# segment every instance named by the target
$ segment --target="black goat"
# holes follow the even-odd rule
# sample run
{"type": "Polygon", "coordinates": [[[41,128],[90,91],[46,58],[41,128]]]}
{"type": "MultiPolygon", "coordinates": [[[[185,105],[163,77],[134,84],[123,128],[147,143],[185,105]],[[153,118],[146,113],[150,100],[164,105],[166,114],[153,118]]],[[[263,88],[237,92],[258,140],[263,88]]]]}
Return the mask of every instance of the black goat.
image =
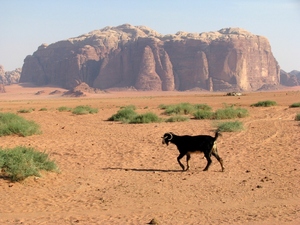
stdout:
{"type": "Polygon", "coordinates": [[[191,153],[202,152],[203,152],[205,157],[207,160],[207,164],[205,168],[204,167],[204,171],[207,171],[212,162],[211,158],[211,154],[212,155],[218,160],[221,165],[222,171],[224,171],[223,160],[219,156],[217,150],[216,141],[219,135],[218,131],[215,132],[215,137],[213,137],[208,135],[188,136],[190,135],[178,136],[171,132],[167,133],[166,132],[162,138],[162,144],[166,144],[167,146],[170,142],[171,143],[175,144],[180,153],[178,157],[177,156],[177,160],[182,169],[185,170],[184,166],[180,161],[180,159],[184,157],[186,155],[187,168],[186,169],[187,171],[189,168],[189,161],[191,157],[191,153]]]}

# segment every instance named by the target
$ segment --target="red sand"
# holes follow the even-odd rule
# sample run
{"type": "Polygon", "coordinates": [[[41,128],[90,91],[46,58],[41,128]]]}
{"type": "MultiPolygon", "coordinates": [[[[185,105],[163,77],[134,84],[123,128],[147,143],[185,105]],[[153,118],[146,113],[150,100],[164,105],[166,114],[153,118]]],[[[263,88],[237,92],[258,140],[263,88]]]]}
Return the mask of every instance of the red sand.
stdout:
{"type": "Polygon", "coordinates": [[[30,146],[50,154],[60,167],[61,173],[45,173],[39,178],[30,177],[19,183],[13,183],[0,178],[0,224],[147,224],[153,219],[164,225],[195,224],[252,224],[256,225],[277,224],[300,224],[300,155],[300,122],[294,120],[296,114],[300,112],[300,108],[288,108],[291,103],[300,102],[300,87],[272,92],[247,93],[240,97],[224,96],[224,93],[178,92],[117,92],[89,95],[83,98],[71,98],[48,94],[55,90],[65,90],[53,87],[23,87],[19,85],[6,86],[7,93],[0,94],[0,111],[16,113],[20,109],[35,108],[34,112],[20,115],[41,125],[42,134],[26,137],[8,136],[0,138],[0,148],[10,148],[20,145],[30,146]],[[248,109],[250,116],[239,120],[245,124],[245,130],[240,132],[226,133],[218,140],[219,154],[224,160],[226,170],[222,174],[219,163],[214,159],[209,172],[203,172],[206,162],[201,155],[192,155],[189,172],[181,172],[176,159],[178,152],[174,144],[167,147],[161,144],[162,133],[171,131],[180,135],[213,134],[213,120],[191,120],[187,122],[140,124],[125,124],[105,121],[122,106],[133,104],[139,113],[151,111],[159,115],[163,112],[157,107],[161,104],[173,104],[182,102],[205,103],[216,109],[222,108],[224,104],[234,104],[248,109]],[[58,112],[57,108],[61,106],[74,107],[80,105],[89,105],[99,109],[99,113],[91,115],[73,115],[69,112],[58,112]],[[272,100],[278,102],[277,106],[266,108],[252,108],[251,104],[264,100],[272,100]],[[41,89],[44,93],[35,95],[41,89]],[[45,107],[48,111],[38,111],[45,107]]]}

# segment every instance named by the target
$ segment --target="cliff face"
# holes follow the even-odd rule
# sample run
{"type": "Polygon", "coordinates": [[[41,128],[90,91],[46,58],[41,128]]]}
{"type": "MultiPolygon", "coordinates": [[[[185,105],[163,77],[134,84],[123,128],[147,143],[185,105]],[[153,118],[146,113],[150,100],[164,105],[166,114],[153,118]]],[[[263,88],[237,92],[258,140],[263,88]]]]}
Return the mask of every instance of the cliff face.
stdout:
{"type": "Polygon", "coordinates": [[[83,81],[92,87],[102,89],[121,87],[134,87],[139,90],[161,90],[165,91],[178,90],[182,91],[196,88],[200,88],[213,91],[231,89],[250,91],[256,90],[265,84],[278,85],[280,81],[280,70],[277,62],[272,54],[270,44],[265,37],[254,35],[244,30],[237,28],[222,29],[216,32],[200,33],[193,33],[179,32],[173,35],[161,35],[155,31],[143,26],[132,26],[127,24],[116,27],[107,27],[103,29],[94,31],[84,35],[55,43],[50,45],[42,44],[34,54],[25,58],[21,76],[20,82],[32,82],[38,85],[52,84],[71,89],[83,81]]]}

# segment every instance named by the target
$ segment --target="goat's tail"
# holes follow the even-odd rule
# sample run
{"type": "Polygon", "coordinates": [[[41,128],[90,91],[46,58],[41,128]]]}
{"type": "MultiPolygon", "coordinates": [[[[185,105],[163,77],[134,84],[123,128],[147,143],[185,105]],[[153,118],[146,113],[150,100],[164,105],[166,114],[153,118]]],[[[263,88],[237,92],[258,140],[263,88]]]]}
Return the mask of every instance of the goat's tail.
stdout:
{"type": "Polygon", "coordinates": [[[222,136],[218,128],[215,132],[215,138],[214,136],[215,142],[217,140],[219,136],[222,136]]]}

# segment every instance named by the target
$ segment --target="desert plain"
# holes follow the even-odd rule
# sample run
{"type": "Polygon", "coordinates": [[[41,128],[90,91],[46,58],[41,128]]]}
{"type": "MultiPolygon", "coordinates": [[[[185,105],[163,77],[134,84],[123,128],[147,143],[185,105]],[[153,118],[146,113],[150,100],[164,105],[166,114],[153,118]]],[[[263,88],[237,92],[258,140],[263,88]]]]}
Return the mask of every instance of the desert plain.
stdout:
{"type": "Polygon", "coordinates": [[[264,225],[283,224],[296,225],[300,223],[300,122],[295,120],[296,113],[300,113],[300,108],[290,108],[291,103],[300,102],[300,88],[290,88],[273,91],[245,93],[241,96],[227,96],[223,93],[197,92],[108,92],[97,94],[89,94],[85,97],[75,98],[48,94],[56,90],[65,91],[54,87],[35,87],[17,84],[5,87],[6,93],[0,93],[0,111],[16,113],[29,120],[33,120],[41,126],[42,134],[25,137],[13,136],[0,137],[0,148],[12,148],[16,146],[28,146],[47,153],[59,166],[60,172],[42,172],[42,177],[30,177],[19,183],[0,178],[0,224],[105,224],[160,224],[164,225],[197,224],[223,224],[264,225]],[[135,104],[137,113],[153,112],[162,117],[162,110],[157,107],[161,104],[176,104],[186,102],[194,104],[203,103],[210,105],[215,110],[221,108],[226,104],[239,106],[249,110],[249,116],[238,120],[243,122],[245,129],[239,132],[223,132],[217,142],[219,154],[224,159],[225,171],[221,173],[221,167],[215,158],[208,171],[203,172],[206,162],[202,155],[192,155],[189,171],[183,173],[177,162],[178,151],[175,145],[163,146],[160,138],[166,131],[181,135],[214,134],[214,120],[190,120],[186,122],[135,124],[125,124],[106,120],[123,106],[135,104]],[[63,106],[74,108],[79,105],[88,105],[99,110],[97,114],[81,115],[74,115],[70,112],[59,112],[57,108],[63,106]],[[265,100],[277,101],[277,105],[270,107],[250,107],[251,104],[265,100]],[[17,110],[33,108],[34,112],[18,114],[17,110]],[[45,107],[47,111],[38,111],[45,107]]]}

